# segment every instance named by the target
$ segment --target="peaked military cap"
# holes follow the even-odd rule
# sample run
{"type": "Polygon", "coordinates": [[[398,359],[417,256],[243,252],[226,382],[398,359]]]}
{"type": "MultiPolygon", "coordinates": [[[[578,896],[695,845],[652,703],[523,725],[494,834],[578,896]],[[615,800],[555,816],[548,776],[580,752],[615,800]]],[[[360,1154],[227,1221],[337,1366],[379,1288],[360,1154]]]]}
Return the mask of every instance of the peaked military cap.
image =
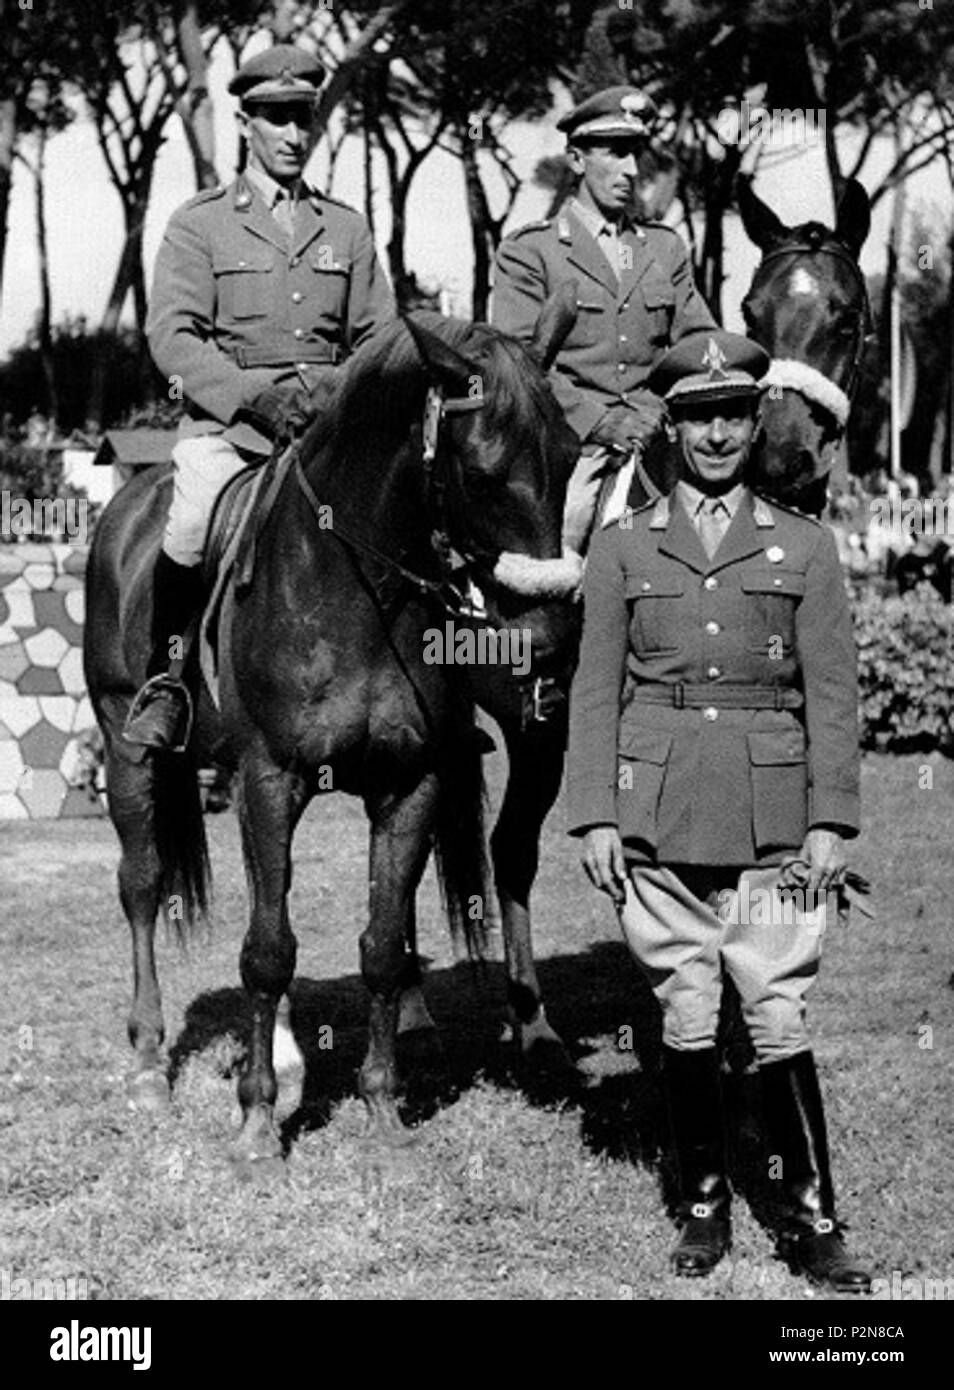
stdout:
{"type": "Polygon", "coordinates": [[[668,351],[657,364],[649,381],[650,387],[670,404],[688,404],[695,401],[709,401],[732,397],[757,397],[762,391],[761,379],[766,375],[770,364],[769,354],[757,343],[743,335],[718,329],[687,336],[668,351]]]}
{"type": "Polygon", "coordinates": [[[240,67],[229,84],[229,92],[241,98],[242,102],[303,100],[314,99],[325,77],[325,68],[312,53],[297,45],[277,44],[252,58],[240,67]]]}
{"type": "Polygon", "coordinates": [[[617,86],[594,94],[579,104],[557,122],[557,128],[566,134],[570,143],[582,139],[596,139],[602,137],[621,137],[644,138],[650,135],[657,113],[657,108],[651,98],[639,89],[628,86],[617,86]]]}

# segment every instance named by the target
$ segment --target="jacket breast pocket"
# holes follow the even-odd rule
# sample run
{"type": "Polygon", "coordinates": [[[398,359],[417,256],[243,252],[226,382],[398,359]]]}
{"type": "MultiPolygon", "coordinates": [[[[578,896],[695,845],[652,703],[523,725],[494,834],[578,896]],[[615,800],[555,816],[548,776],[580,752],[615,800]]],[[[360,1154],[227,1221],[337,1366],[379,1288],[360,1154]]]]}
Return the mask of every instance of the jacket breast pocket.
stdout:
{"type": "Polygon", "coordinates": [[[346,308],[351,272],[351,262],[347,257],[333,254],[330,246],[319,244],[308,251],[306,259],[310,272],[307,294],[317,312],[337,319],[342,316],[346,308]]]}
{"type": "Polygon", "coordinates": [[[650,340],[657,344],[668,343],[675,310],[675,292],[671,282],[660,273],[650,272],[641,283],[639,289],[645,311],[650,340]]]}
{"type": "Polygon", "coordinates": [[[797,610],[805,591],[805,575],[800,571],[773,569],[766,572],[751,572],[742,576],[741,587],[745,597],[745,638],[747,648],[753,653],[777,660],[791,655],[795,644],[795,623],[797,610]]]}
{"type": "Polygon", "coordinates": [[[630,607],[632,632],[638,656],[649,656],[677,652],[682,645],[679,637],[680,621],[679,609],[685,594],[685,584],[677,578],[660,578],[649,575],[627,576],[625,587],[625,595],[630,607]]]}
{"type": "Polygon", "coordinates": [[[245,320],[266,317],[271,311],[275,295],[272,258],[262,253],[241,256],[234,253],[225,253],[213,259],[213,273],[215,277],[219,317],[228,320],[245,320]]]}
{"type": "Polygon", "coordinates": [[[789,730],[751,732],[747,736],[751,778],[753,818],[753,838],[757,853],[800,848],[807,830],[807,804],[808,784],[805,737],[802,727],[794,726],[789,730]]]}
{"type": "Polygon", "coordinates": [[[673,735],[664,731],[623,725],[620,730],[618,755],[617,812],[620,836],[624,842],[638,840],[656,849],[658,843],[658,813],[673,743],[673,735]]]}

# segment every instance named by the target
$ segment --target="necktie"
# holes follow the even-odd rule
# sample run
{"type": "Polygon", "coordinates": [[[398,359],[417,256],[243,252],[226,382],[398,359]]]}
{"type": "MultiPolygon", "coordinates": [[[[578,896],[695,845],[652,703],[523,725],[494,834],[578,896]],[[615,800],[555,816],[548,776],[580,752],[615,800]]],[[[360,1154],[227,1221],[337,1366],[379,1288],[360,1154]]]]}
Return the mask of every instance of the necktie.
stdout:
{"type": "Polygon", "coordinates": [[[294,226],[294,204],[290,193],[282,188],[277,195],[272,211],[276,221],[289,238],[293,236],[294,226]]]}
{"type": "Polygon", "coordinates": [[[730,519],[728,511],[722,498],[708,498],[702,503],[698,512],[698,532],[707,556],[712,559],[724,535],[730,519]]]}
{"type": "Polygon", "coordinates": [[[605,222],[598,232],[597,242],[600,248],[615,274],[619,279],[619,270],[618,233],[616,227],[605,222]]]}

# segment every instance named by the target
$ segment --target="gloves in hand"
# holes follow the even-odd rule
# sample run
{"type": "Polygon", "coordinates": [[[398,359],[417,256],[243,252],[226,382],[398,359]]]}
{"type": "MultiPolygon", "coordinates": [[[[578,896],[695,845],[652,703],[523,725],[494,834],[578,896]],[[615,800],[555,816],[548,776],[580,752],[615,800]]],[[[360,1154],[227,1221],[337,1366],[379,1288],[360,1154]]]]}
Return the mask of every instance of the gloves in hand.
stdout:
{"type": "Polygon", "coordinates": [[[648,390],[635,393],[630,404],[613,406],[598,423],[590,438],[594,442],[620,453],[629,454],[635,449],[642,453],[661,427],[666,414],[664,402],[648,390]]]}
{"type": "Polygon", "coordinates": [[[259,392],[245,409],[244,414],[259,428],[280,444],[289,442],[304,431],[317,414],[316,404],[309,392],[297,385],[274,384],[259,392]]]}

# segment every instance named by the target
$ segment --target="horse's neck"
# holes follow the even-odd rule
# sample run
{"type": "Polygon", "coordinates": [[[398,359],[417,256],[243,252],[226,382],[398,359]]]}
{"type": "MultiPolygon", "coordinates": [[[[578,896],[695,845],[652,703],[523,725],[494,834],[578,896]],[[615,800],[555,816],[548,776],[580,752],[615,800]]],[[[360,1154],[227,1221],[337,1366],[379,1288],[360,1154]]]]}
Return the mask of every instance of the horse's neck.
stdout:
{"type": "Polygon", "coordinates": [[[317,449],[303,461],[303,470],[315,497],[330,509],[332,526],[336,517],[361,534],[373,532],[383,539],[391,535],[407,541],[421,528],[425,502],[423,468],[419,439],[412,426],[421,418],[416,397],[423,397],[424,385],[409,380],[400,411],[387,410],[386,401],[394,399],[393,392],[376,391],[372,380],[357,400],[343,410],[344,417],[329,421],[328,437],[322,442],[319,425],[317,449]]]}

